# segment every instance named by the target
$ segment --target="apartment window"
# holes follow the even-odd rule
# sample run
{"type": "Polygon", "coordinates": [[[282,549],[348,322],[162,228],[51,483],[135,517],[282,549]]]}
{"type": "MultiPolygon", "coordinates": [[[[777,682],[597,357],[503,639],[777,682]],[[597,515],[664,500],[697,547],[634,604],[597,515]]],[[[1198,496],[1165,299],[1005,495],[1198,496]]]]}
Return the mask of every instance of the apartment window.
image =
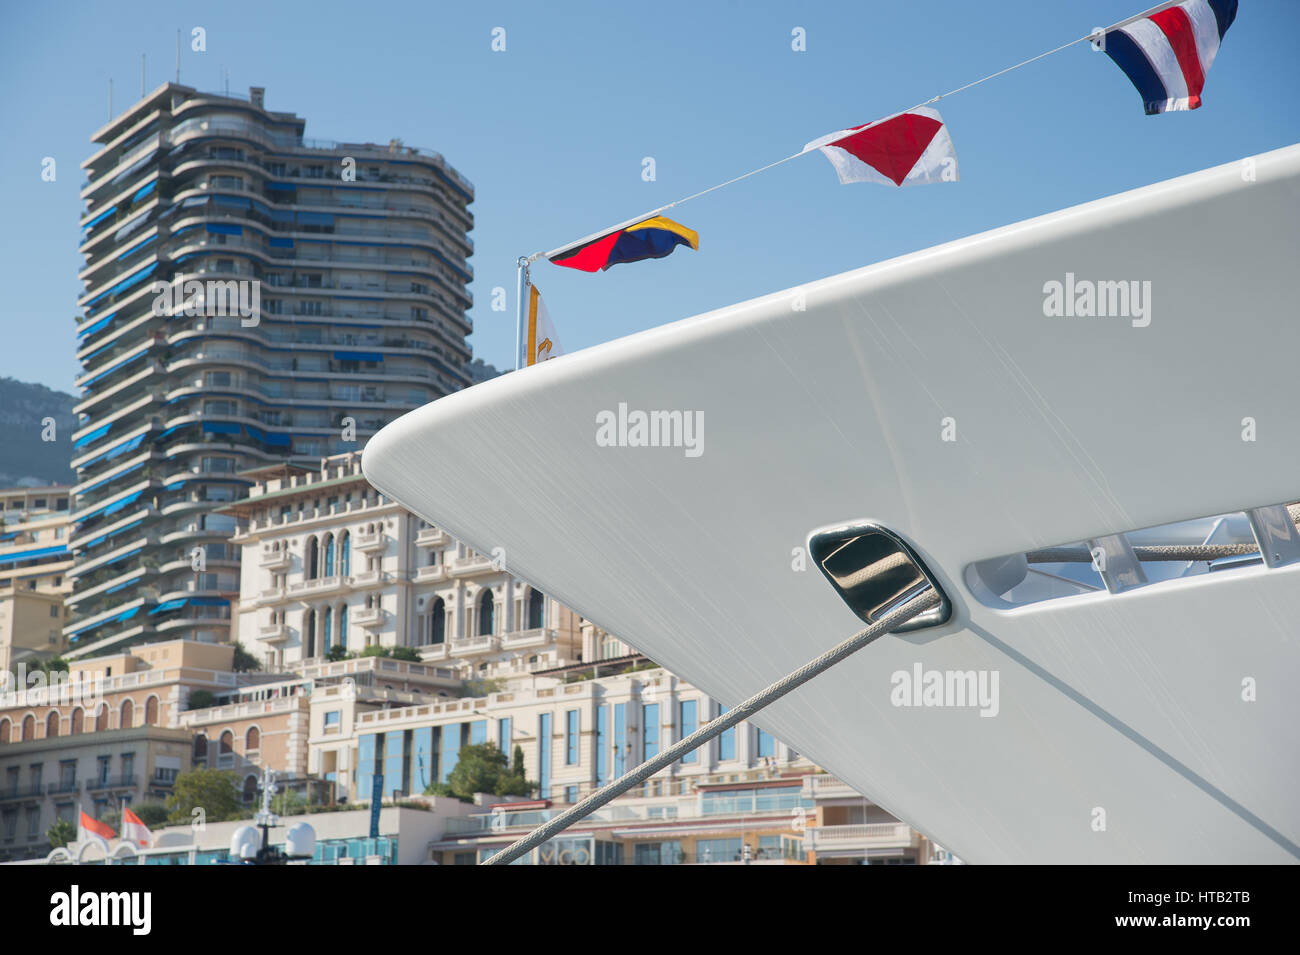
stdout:
{"type": "MultiPolygon", "coordinates": [[[[698,700],[682,700],[679,705],[680,738],[685,739],[698,730],[698,700]]],[[[685,764],[698,762],[698,748],[684,755],[680,761],[685,764]]]]}
{"type": "Polygon", "coordinates": [[[5,842],[12,842],[16,838],[18,815],[17,810],[6,810],[0,818],[0,834],[5,842]]]}
{"type": "Polygon", "coordinates": [[[760,758],[775,757],[776,751],[775,738],[770,734],[760,729],[757,729],[757,746],[756,755],[760,758]]]}
{"type": "Polygon", "coordinates": [[[206,372],[206,382],[209,386],[224,387],[229,387],[232,382],[232,377],[230,372],[226,371],[206,372]]]}
{"type": "Polygon", "coordinates": [[[659,704],[645,704],[642,708],[642,762],[658,754],[659,750],[660,729],[659,722],[659,704]]]}
{"type": "Polygon", "coordinates": [[[696,841],[696,864],[703,864],[741,860],[743,840],[737,837],[720,839],[702,839],[696,841]]]}
{"type": "Polygon", "coordinates": [[[40,835],[40,825],[41,811],[39,807],[32,807],[27,809],[27,832],[28,838],[34,838],[40,835]]]}
{"type": "Polygon", "coordinates": [[[568,804],[575,804],[578,800],[578,795],[579,787],[575,785],[565,786],[565,791],[564,801],[568,804]]]}
{"type": "Polygon", "coordinates": [[[49,609],[51,618],[58,618],[60,614],[59,611],[60,609],[58,605],[51,605],[49,609]]]}
{"type": "Polygon", "coordinates": [[[129,779],[134,776],[134,753],[122,753],[120,757],[123,779],[129,779]]]}
{"type": "MultiPolygon", "coordinates": [[[[721,761],[736,759],[736,730],[733,725],[718,736],[718,758],[721,761]]],[[[719,704],[718,713],[719,717],[728,712],[728,708],[719,704]]]]}
{"type": "Polygon", "coordinates": [[[103,785],[107,783],[111,773],[111,756],[102,756],[97,758],[96,775],[96,780],[98,784],[103,785]]]}
{"type": "Polygon", "coordinates": [[[16,795],[19,787],[20,767],[9,767],[6,771],[6,790],[11,795],[16,795]]]}
{"type": "Polygon", "coordinates": [[[576,765],[579,760],[579,738],[580,714],[578,710],[574,709],[566,711],[566,765],[576,765]]]}
{"type": "Polygon", "coordinates": [[[324,713],[324,731],[327,733],[339,733],[341,726],[341,711],[337,710],[333,711],[328,711],[324,713]]]}
{"type": "Polygon", "coordinates": [[[552,715],[548,713],[540,714],[539,721],[538,741],[539,789],[538,797],[543,800],[550,797],[552,735],[552,715]]]}
{"type": "Polygon", "coordinates": [[[76,760],[66,760],[60,762],[60,771],[59,786],[61,791],[67,791],[75,788],[76,782],[76,760]]]}

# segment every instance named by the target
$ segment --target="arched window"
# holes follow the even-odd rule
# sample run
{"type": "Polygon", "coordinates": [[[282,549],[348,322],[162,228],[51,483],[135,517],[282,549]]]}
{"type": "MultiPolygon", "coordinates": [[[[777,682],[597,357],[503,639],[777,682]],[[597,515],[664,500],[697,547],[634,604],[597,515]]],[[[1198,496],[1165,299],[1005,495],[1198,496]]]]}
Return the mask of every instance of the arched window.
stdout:
{"type": "Polygon", "coordinates": [[[157,696],[151,695],[146,701],[144,717],[144,725],[151,726],[157,725],[158,721],[159,700],[157,696]]]}
{"type": "Polygon", "coordinates": [[[84,712],[82,708],[78,707],[72,712],[70,731],[72,735],[81,734],[84,730],[84,712]]]}
{"type": "Polygon", "coordinates": [[[7,743],[11,742],[12,721],[6,717],[0,720],[0,743],[7,743]]]}
{"type": "Polygon", "coordinates": [[[324,577],[333,577],[335,570],[335,562],[334,539],[332,534],[327,534],[324,539],[323,544],[324,577]]]}
{"type": "Polygon", "coordinates": [[[316,639],[316,614],[314,609],[310,609],[304,612],[302,631],[302,638],[304,658],[309,659],[315,657],[316,639]]]}
{"type": "Polygon", "coordinates": [[[309,580],[317,578],[318,560],[318,544],[315,537],[309,537],[307,542],[304,560],[304,577],[309,580]]]}
{"type": "Polygon", "coordinates": [[[45,733],[46,738],[58,737],[59,733],[61,716],[57,710],[53,710],[47,715],[45,733]]]}
{"type": "Polygon", "coordinates": [[[445,643],[446,623],[445,601],[439,597],[434,602],[431,614],[431,634],[430,643],[435,644],[445,643]]]}
{"type": "Polygon", "coordinates": [[[478,630],[478,635],[492,635],[495,631],[494,622],[494,599],[490,589],[484,589],[478,601],[478,609],[479,613],[478,630]]]}
{"type": "Polygon", "coordinates": [[[543,593],[534,588],[530,588],[527,607],[527,618],[526,629],[541,629],[544,625],[545,597],[543,593]]]}
{"type": "Polygon", "coordinates": [[[258,751],[260,748],[260,731],[258,727],[254,726],[249,728],[246,733],[245,746],[245,750],[246,754],[258,751]]]}
{"type": "Polygon", "coordinates": [[[34,716],[30,714],[24,717],[22,725],[21,738],[22,741],[28,741],[34,739],[36,722],[34,716]]]}
{"type": "Polygon", "coordinates": [[[339,574],[344,577],[350,576],[350,532],[344,531],[340,536],[338,548],[339,550],[339,574]]]}
{"type": "Polygon", "coordinates": [[[327,605],[323,614],[323,626],[322,630],[323,640],[323,653],[328,654],[331,647],[333,616],[333,608],[327,605]]]}
{"type": "Polygon", "coordinates": [[[338,645],[346,651],[348,643],[348,612],[347,605],[344,603],[339,605],[338,610],[338,645]]]}
{"type": "Polygon", "coordinates": [[[242,790],[242,798],[245,803],[251,803],[255,801],[257,792],[257,778],[254,774],[245,777],[242,790]]]}
{"type": "Polygon", "coordinates": [[[226,729],[220,734],[218,744],[218,769],[231,769],[234,764],[233,731],[226,729]]]}
{"type": "Polygon", "coordinates": [[[130,728],[134,726],[134,705],[132,700],[128,698],[122,704],[120,711],[119,728],[130,728]]]}
{"type": "Polygon", "coordinates": [[[109,711],[107,703],[101,703],[96,713],[95,720],[95,731],[100,732],[108,730],[109,726],[109,711]]]}
{"type": "Polygon", "coordinates": [[[193,762],[196,764],[206,764],[208,756],[208,739],[206,734],[199,733],[194,739],[193,746],[193,762]]]}

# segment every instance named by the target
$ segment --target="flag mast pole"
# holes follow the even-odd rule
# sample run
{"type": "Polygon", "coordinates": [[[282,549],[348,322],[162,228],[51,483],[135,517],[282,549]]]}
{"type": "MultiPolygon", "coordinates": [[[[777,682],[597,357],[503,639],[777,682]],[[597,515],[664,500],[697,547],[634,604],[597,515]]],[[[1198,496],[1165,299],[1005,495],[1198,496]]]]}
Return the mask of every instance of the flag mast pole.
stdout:
{"type": "Polygon", "coordinates": [[[515,371],[519,370],[522,366],[523,344],[523,329],[526,293],[529,285],[529,268],[530,258],[521,256],[517,261],[518,274],[517,279],[517,305],[516,328],[515,371]]]}

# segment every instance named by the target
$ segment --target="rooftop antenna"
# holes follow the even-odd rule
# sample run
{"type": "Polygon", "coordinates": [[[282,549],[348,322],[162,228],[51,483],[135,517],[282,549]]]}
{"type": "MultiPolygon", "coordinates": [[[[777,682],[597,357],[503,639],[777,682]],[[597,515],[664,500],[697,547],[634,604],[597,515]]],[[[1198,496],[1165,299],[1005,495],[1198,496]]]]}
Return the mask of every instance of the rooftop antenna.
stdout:
{"type": "Polygon", "coordinates": [[[111,77],[108,82],[108,120],[111,121],[113,117],[113,82],[111,77]]]}
{"type": "Polygon", "coordinates": [[[180,68],[181,46],[181,31],[179,27],[177,30],[176,53],[176,83],[180,85],[180,68]]]}
{"type": "Polygon", "coordinates": [[[141,99],[146,95],[146,54],[142,53],[141,62],[141,99]]]}

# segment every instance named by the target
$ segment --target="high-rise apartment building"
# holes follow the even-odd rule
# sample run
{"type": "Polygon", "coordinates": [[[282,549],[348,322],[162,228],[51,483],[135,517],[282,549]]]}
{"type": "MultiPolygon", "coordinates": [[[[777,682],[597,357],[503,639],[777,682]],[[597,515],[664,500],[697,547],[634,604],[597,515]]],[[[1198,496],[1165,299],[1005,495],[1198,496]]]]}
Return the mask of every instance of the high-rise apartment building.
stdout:
{"type": "Polygon", "coordinates": [[[99,148],[84,164],[83,281],[78,357],[84,367],[74,444],[71,619],[65,630],[73,659],[160,639],[225,640],[230,630],[230,600],[239,588],[238,553],[228,544],[235,518],[212,511],[240,496],[249,482],[239,472],[277,462],[318,465],[322,456],[360,449],[368,436],[399,415],[468,384],[469,294],[473,187],[438,154],[401,145],[329,143],[305,139],[303,118],[267,109],[259,87],[246,98],[203,93],[168,82],[92,135],[99,148]]]}

